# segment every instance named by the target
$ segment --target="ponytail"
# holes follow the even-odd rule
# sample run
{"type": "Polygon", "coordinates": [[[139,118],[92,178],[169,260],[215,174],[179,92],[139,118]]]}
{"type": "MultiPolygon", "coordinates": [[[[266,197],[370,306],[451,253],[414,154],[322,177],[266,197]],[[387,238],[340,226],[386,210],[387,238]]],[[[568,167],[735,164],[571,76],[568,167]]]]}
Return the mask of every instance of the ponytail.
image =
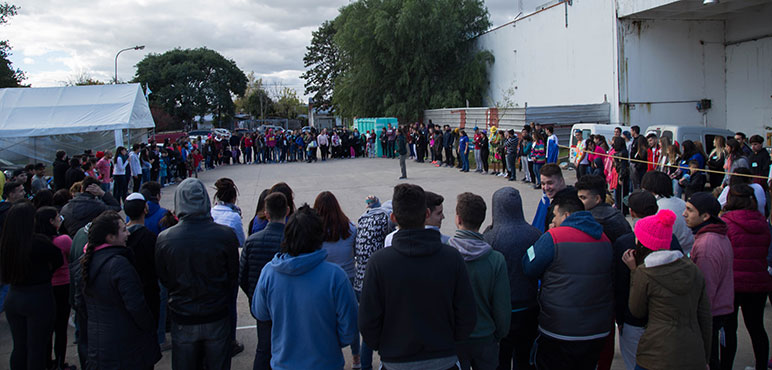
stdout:
{"type": "Polygon", "coordinates": [[[235,184],[232,179],[226,178],[219,178],[215,183],[216,192],[214,196],[216,200],[226,203],[235,203],[238,194],[238,190],[235,184]]]}
{"type": "Polygon", "coordinates": [[[82,278],[82,286],[84,290],[88,282],[89,268],[94,251],[96,247],[106,243],[106,239],[108,235],[117,235],[123,221],[120,215],[114,211],[105,211],[94,219],[89,228],[88,237],[88,241],[85,252],[80,261],[82,278]]]}

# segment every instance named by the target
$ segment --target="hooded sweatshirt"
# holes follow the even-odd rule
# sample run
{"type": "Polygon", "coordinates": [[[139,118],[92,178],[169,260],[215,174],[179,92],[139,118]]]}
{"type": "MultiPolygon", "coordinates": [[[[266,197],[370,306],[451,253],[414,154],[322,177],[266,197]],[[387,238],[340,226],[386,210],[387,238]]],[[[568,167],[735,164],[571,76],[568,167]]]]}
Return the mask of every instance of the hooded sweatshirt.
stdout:
{"type": "Polygon", "coordinates": [[[156,246],[156,268],[160,281],[169,290],[169,306],[172,318],[175,323],[185,325],[195,325],[213,322],[227,317],[234,290],[237,286],[238,270],[238,239],[229,227],[214,223],[210,214],[210,201],[204,184],[199,179],[187,178],[177,188],[174,196],[175,210],[180,219],[179,223],[165,230],[158,235],[156,246]]]}
{"type": "Polygon", "coordinates": [[[441,243],[439,231],[421,228],[417,229],[401,229],[394,235],[392,247],[382,249],[374,253],[367,264],[360,302],[359,315],[359,326],[363,339],[370,348],[379,351],[382,361],[398,363],[444,358],[456,355],[456,342],[467,339],[475,327],[476,319],[475,300],[464,260],[457,250],[441,243]]]}
{"type": "Polygon", "coordinates": [[[511,316],[510,299],[510,291],[505,260],[503,254],[494,250],[483,238],[482,234],[473,231],[463,230],[458,230],[454,236],[450,238],[449,244],[460,252],[466,264],[475,299],[477,315],[474,331],[469,335],[469,340],[478,340],[488,342],[497,342],[509,333],[511,316]]]}
{"type": "Polygon", "coordinates": [[[590,211],[595,219],[603,228],[604,234],[608,237],[612,244],[621,236],[626,234],[632,232],[630,225],[619,210],[604,202],[594,207],[590,211]]]}
{"type": "Polygon", "coordinates": [[[629,305],[631,313],[638,317],[648,317],[648,323],[637,347],[636,363],[642,367],[651,370],[683,369],[704,370],[710,355],[712,319],[709,300],[705,288],[705,282],[699,268],[679,251],[656,251],[646,257],[643,264],[632,272],[629,305]]]}
{"type": "Polygon", "coordinates": [[[511,302],[511,310],[519,310],[537,307],[537,279],[527,278],[523,272],[522,260],[527,249],[535,243],[541,235],[540,231],[526,222],[523,212],[521,195],[518,190],[512,187],[504,187],[494,193],[492,199],[492,215],[493,223],[483,234],[485,240],[493,249],[502,253],[505,257],[509,279],[511,302]]]}
{"type": "Polygon", "coordinates": [[[322,248],[313,252],[292,257],[288,254],[277,254],[271,262],[265,266],[261,274],[255,291],[251,309],[254,316],[261,321],[272,321],[271,342],[271,367],[278,370],[289,369],[342,369],[346,363],[340,349],[358,339],[357,320],[357,306],[355,296],[345,272],[338,266],[325,260],[328,252],[322,248]]]}
{"type": "Polygon", "coordinates": [[[731,314],[734,310],[733,253],[731,243],[727,236],[727,225],[717,219],[695,230],[695,240],[690,258],[700,269],[704,276],[707,294],[710,300],[712,316],[731,314]]]}

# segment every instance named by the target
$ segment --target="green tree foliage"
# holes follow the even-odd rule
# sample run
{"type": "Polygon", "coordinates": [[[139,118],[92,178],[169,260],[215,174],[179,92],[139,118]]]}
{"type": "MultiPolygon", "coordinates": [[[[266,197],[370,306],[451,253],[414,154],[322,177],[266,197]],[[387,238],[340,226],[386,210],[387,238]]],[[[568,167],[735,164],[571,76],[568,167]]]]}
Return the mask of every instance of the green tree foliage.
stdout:
{"type": "MultiPolygon", "coordinates": [[[[13,87],[24,87],[21,82],[26,79],[24,72],[19,69],[14,69],[10,60],[9,59],[11,47],[8,40],[0,40],[0,88],[13,87]]],[[[7,3],[0,3],[0,25],[7,23],[9,18],[17,14],[19,7],[7,3]]]]}
{"type": "Polygon", "coordinates": [[[297,118],[298,114],[302,113],[305,107],[301,100],[299,99],[295,90],[287,87],[283,87],[279,86],[276,95],[276,101],[274,105],[274,114],[279,117],[284,118],[293,119],[297,118]]]}
{"type": "Polygon", "coordinates": [[[336,33],[335,23],[331,21],[325,21],[318,30],[312,33],[312,38],[311,45],[307,47],[307,51],[303,59],[305,68],[308,70],[300,76],[306,81],[305,83],[305,95],[311,95],[314,102],[314,106],[318,109],[335,111],[332,99],[334,88],[334,81],[340,74],[343,68],[340,57],[340,52],[333,39],[336,33]]]}
{"type": "Polygon", "coordinates": [[[151,87],[150,103],[160,106],[168,113],[188,122],[195,116],[213,113],[215,117],[215,123],[220,125],[232,118],[235,112],[234,97],[244,95],[247,87],[247,78],[234,61],[225,58],[215,51],[205,48],[195,49],[174,49],[161,54],[149,54],[137,64],[137,71],[133,81],[151,87]]]}
{"type": "Polygon", "coordinates": [[[264,119],[273,112],[274,106],[274,102],[270,97],[265,88],[262,78],[256,78],[254,72],[250,72],[247,76],[247,86],[245,94],[235,100],[236,109],[241,112],[245,112],[257,118],[264,119]]]}
{"type": "Polygon", "coordinates": [[[334,42],[339,47],[344,70],[335,80],[333,100],[342,116],[395,116],[404,120],[417,120],[424,109],[463,106],[468,103],[473,106],[482,105],[483,95],[488,83],[486,69],[494,60],[491,52],[475,50],[472,40],[490,27],[489,15],[482,0],[359,0],[342,8],[334,24],[336,31],[334,42]]]}

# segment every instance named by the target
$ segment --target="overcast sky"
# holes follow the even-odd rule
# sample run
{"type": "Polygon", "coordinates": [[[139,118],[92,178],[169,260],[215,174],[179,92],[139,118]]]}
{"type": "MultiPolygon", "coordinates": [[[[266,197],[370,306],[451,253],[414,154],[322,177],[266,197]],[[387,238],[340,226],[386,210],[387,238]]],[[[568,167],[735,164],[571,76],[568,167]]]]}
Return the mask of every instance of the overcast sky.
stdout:
{"type": "MultiPolygon", "coordinates": [[[[11,59],[14,66],[26,72],[28,78],[25,82],[35,87],[60,86],[84,73],[101,81],[113,80],[115,54],[119,49],[145,44],[145,50],[123,52],[118,59],[118,79],[125,81],[133,78],[135,71],[134,65],[149,53],[162,53],[175,47],[186,48],[207,47],[234,61],[246,73],[251,71],[268,82],[279,82],[296,90],[303,96],[303,81],[299,77],[304,69],[302,59],[311,38],[311,34],[323,21],[335,18],[341,6],[347,4],[349,0],[224,0],[214,1],[192,0],[101,0],[97,1],[69,0],[7,0],[21,8],[18,15],[11,18],[8,24],[0,26],[0,39],[8,39],[13,48],[11,59]]],[[[513,18],[516,0],[485,0],[493,25],[497,26],[513,18]]]]}

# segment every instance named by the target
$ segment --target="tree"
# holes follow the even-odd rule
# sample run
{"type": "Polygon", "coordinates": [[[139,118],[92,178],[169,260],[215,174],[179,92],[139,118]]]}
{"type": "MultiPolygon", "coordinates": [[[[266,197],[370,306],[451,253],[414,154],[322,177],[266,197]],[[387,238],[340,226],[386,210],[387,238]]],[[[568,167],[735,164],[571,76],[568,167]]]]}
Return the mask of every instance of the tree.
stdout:
{"type": "MultiPolygon", "coordinates": [[[[26,79],[24,72],[19,69],[14,69],[10,60],[9,59],[11,47],[8,40],[0,40],[0,88],[13,87],[24,87],[21,82],[26,79]]],[[[16,5],[11,5],[7,3],[0,4],[0,25],[7,23],[9,18],[17,14],[19,9],[16,5]]]]}
{"type": "Polygon", "coordinates": [[[65,83],[66,86],[78,86],[99,85],[104,85],[105,83],[96,79],[94,79],[90,73],[86,71],[82,71],[75,74],[68,79],[65,83]]]}
{"type": "Polygon", "coordinates": [[[474,39],[490,27],[488,12],[481,0],[358,0],[342,8],[334,23],[336,31],[333,41],[339,48],[344,69],[334,82],[333,103],[343,116],[395,116],[403,120],[418,120],[424,109],[459,106],[472,105],[482,105],[484,92],[488,84],[486,70],[494,60],[491,52],[475,50],[474,39]]]}
{"type": "Polygon", "coordinates": [[[334,37],[336,33],[335,23],[331,21],[325,21],[318,30],[312,33],[312,38],[311,45],[307,47],[307,51],[303,59],[305,68],[308,70],[300,76],[306,81],[305,83],[305,95],[311,95],[316,109],[336,111],[332,101],[332,97],[334,90],[334,83],[336,79],[340,74],[343,68],[340,57],[340,50],[334,42],[334,37]]]}
{"type": "Polygon", "coordinates": [[[246,112],[254,117],[258,117],[261,119],[265,119],[266,115],[270,114],[273,109],[274,103],[265,89],[262,78],[256,78],[254,72],[250,72],[247,76],[247,86],[246,91],[243,96],[239,97],[235,101],[236,108],[241,112],[246,112]]]}
{"type": "Polygon", "coordinates": [[[213,113],[215,117],[215,125],[221,126],[233,117],[235,111],[234,96],[244,96],[247,86],[247,78],[234,61],[225,58],[215,51],[205,48],[195,49],[174,49],[161,54],[149,54],[137,64],[137,71],[133,81],[152,87],[153,92],[150,96],[150,103],[160,106],[168,113],[188,123],[195,116],[213,113]]]}
{"type": "Polygon", "coordinates": [[[274,113],[279,117],[291,119],[297,118],[298,114],[302,112],[304,105],[300,99],[299,99],[295,90],[288,87],[277,84],[274,92],[276,99],[274,106],[274,113]]]}

